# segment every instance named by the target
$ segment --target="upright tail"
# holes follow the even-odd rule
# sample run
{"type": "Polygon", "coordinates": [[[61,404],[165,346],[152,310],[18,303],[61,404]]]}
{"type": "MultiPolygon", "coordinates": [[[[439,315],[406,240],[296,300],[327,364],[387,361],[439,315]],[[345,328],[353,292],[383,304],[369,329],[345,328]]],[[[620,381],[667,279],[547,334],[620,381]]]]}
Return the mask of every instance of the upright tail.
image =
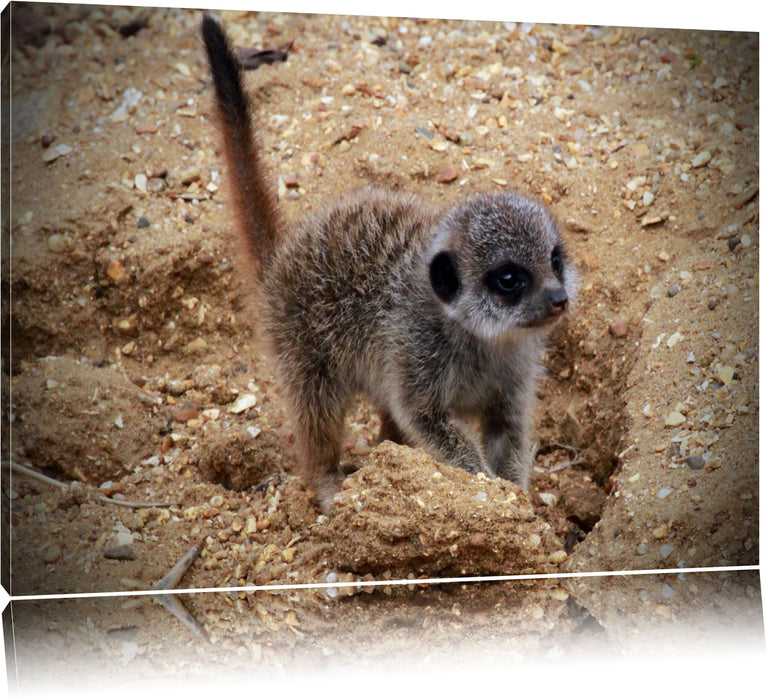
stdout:
{"type": "Polygon", "coordinates": [[[229,175],[244,234],[244,241],[249,247],[260,271],[274,250],[279,235],[280,219],[277,205],[267,172],[260,157],[260,143],[255,133],[247,96],[243,85],[241,68],[230,43],[219,23],[206,13],[202,22],[202,33],[216,94],[216,100],[226,153],[229,175]]]}

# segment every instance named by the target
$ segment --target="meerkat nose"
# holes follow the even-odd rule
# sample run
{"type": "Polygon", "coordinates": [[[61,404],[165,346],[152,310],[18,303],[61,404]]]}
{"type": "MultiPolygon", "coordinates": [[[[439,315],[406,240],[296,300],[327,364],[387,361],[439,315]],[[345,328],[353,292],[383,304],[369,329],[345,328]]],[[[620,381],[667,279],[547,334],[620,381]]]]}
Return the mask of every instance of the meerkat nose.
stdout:
{"type": "Polygon", "coordinates": [[[550,315],[557,315],[563,312],[568,305],[568,296],[564,288],[560,287],[547,290],[547,299],[550,305],[550,315]]]}

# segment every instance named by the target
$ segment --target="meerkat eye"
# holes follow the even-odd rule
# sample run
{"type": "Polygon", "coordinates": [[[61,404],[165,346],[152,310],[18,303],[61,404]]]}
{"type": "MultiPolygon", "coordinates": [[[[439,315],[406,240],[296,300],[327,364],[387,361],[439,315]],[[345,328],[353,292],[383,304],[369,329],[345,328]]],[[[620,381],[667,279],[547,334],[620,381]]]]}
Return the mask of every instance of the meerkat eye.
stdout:
{"type": "Polygon", "coordinates": [[[489,272],[486,277],[485,282],[487,287],[493,292],[502,296],[506,296],[516,298],[523,292],[530,282],[530,274],[523,268],[512,263],[508,263],[496,269],[489,272]]]}
{"type": "Polygon", "coordinates": [[[560,246],[555,246],[551,253],[551,263],[552,269],[559,278],[563,271],[563,262],[562,251],[560,246]]]}

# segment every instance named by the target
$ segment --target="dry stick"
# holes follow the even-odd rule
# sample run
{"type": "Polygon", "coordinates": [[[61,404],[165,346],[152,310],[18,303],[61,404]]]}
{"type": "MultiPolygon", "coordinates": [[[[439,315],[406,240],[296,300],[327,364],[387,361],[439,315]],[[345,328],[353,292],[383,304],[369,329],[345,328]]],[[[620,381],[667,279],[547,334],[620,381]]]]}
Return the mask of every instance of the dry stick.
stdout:
{"type": "MultiPolygon", "coordinates": [[[[183,576],[200,554],[206,541],[202,539],[185,553],[163,578],[154,586],[154,590],[163,590],[174,589],[183,576]]],[[[165,607],[191,631],[199,637],[205,637],[205,631],[203,627],[180,602],[176,596],[169,594],[155,594],[154,599],[165,607]]]]}
{"type": "MultiPolygon", "coordinates": [[[[191,548],[154,587],[155,590],[165,590],[174,588],[199,555],[204,546],[205,541],[203,538],[196,546],[191,548]]],[[[176,597],[168,594],[158,594],[153,597],[174,614],[186,627],[199,636],[204,636],[204,628],[185,608],[176,597]]],[[[9,467],[18,473],[47,484],[65,489],[69,485],[46,476],[12,461],[2,461],[2,468],[9,467]]],[[[150,504],[114,501],[101,494],[97,494],[101,501],[129,507],[169,507],[170,504],[150,504]]]]}
{"type": "Polygon", "coordinates": [[[573,459],[559,464],[549,469],[546,473],[553,473],[575,465],[584,463],[583,459],[578,458],[578,450],[574,447],[566,444],[551,442],[553,443],[547,443],[536,450],[546,447],[550,447],[561,448],[572,452],[574,456],[573,459]]]}
{"type": "MultiPolygon", "coordinates": [[[[68,484],[46,476],[13,461],[2,461],[2,468],[9,468],[20,474],[37,480],[46,484],[59,487],[64,489],[68,488],[68,484]]],[[[176,504],[164,503],[147,503],[115,500],[99,493],[95,495],[100,501],[114,505],[135,508],[165,507],[169,507],[176,504]]]]}

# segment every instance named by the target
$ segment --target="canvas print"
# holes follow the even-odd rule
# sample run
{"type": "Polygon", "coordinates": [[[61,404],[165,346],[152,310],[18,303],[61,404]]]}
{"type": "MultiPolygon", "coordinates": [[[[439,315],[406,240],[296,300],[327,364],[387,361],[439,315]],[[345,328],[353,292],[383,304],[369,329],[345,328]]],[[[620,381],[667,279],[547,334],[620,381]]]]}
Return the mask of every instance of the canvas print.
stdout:
{"type": "Polygon", "coordinates": [[[505,654],[551,654],[579,639],[623,649],[691,629],[690,646],[726,630],[745,646],[762,642],[759,571],[759,36],[757,32],[529,23],[517,16],[491,21],[12,2],[3,12],[2,437],[3,586],[12,597],[15,661],[23,687],[43,653],[52,679],[80,653],[113,659],[141,674],[175,672],[154,650],[172,643],[194,668],[207,650],[246,671],[395,655],[432,664],[475,646],[501,645],[505,654]]]}

